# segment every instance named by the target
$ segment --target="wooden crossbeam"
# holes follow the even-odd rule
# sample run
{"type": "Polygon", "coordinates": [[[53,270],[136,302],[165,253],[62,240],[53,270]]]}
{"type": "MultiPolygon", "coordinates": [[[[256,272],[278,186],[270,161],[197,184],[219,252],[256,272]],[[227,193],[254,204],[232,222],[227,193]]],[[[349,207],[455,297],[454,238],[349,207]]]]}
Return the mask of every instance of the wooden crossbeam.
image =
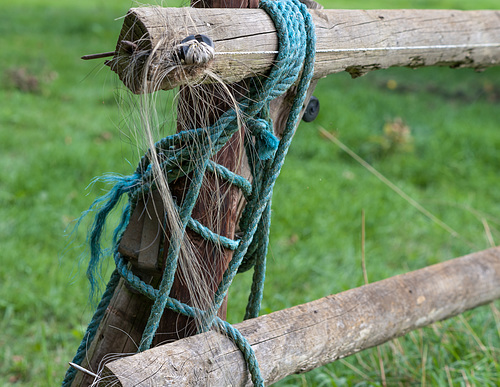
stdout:
{"type": "MultiPolygon", "coordinates": [[[[249,341],[255,351],[267,386],[291,374],[304,372],[385,342],[413,330],[450,317],[500,298],[500,247],[496,247],[350,290],[318,300],[240,323],[235,325],[249,341]]],[[[154,348],[145,352],[108,363],[105,367],[103,382],[124,386],[149,385],[194,386],[224,386],[229,379],[232,386],[250,386],[251,382],[242,355],[229,339],[215,332],[209,332],[154,348]]]]}
{"type": "MultiPolygon", "coordinates": [[[[347,71],[355,78],[369,71],[396,66],[416,67],[431,66],[470,67],[479,70],[500,64],[500,11],[413,10],[311,10],[317,33],[317,52],[314,77],[320,78],[332,73],[347,71]]],[[[278,41],[274,24],[266,12],[260,9],[209,9],[144,7],[131,9],[125,18],[113,59],[107,62],[125,84],[136,93],[141,92],[142,69],[147,60],[156,72],[168,73],[155,88],[160,89],[170,89],[186,82],[211,81],[193,65],[179,65],[165,59],[176,44],[190,34],[205,34],[215,42],[215,57],[207,66],[225,82],[236,82],[252,76],[266,74],[274,64],[278,41]],[[136,45],[136,49],[131,49],[131,42],[136,45]]]]}

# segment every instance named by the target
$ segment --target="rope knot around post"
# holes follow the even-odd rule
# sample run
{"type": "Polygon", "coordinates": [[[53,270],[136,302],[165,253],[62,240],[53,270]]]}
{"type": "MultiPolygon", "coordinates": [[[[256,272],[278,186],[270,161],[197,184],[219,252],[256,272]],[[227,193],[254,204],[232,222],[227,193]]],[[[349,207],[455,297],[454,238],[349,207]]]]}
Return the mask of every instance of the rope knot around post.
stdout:
{"type": "Polygon", "coordinates": [[[255,145],[258,153],[259,159],[264,161],[269,159],[274,156],[279,144],[279,141],[273,133],[273,129],[272,120],[259,119],[252,119],[247,121],[246,124],[247,129],[254,135],[256,143],[255,145]]]}
{"type": "MultiPolygon", "coordinates": [[[[260,89],[251,89],[248,98],[240,102],[238,108],[246,119],[247,126],[257,140],[253,146],[262,162],[258,171],[254,174],[252,183],[210,160],[239,128],[238,112],[234,109],[226,111],[212,127],[189,130],[164,138],[156,143],[154,154],[161,155],[160,166],[169,183],[181,176],[190,174],[191,183],[178,210],[183,236],[187,228],[196,232],[204,238],[234,251],[233,256],[215,294],[213,305],[207,310],[201,310],[175,300],[170,295],[182,241],[175,238],[171,239],[161,282],[158,289],[146,284],[129,269],[126,261],[117,248],[123,232],[129,221],[131,212],[140,197],[146,193],[156,189],[154,180],[150,151],[142,158],[134,174],[130,176],[113,176],[115,185],[108,194],[94,202],[89,211],[99,206],[89,238],[91,253],[88,274],[91,284],[95,283],[94,276],[103,255],[100,247],[102,234],[107,216],[117,205],[123,195],[127,194],[129,199],[114,235],[114,256],[116,267],[74,359],[73,363],[79,364],[85,356],[87,344],[92,341],[120,276],[134,289],[154,301],[152,310],[139,347],[140,352],[150,347],[164,309],[168,308],[186,316],[199,318],[203,323],[200,330],[204,331],[216,326],[230,338],[244,354],[254,386],[265,385],[253,349],[239,331],[216,315],[236,274],[253,266],[255,271],[253,284],[245,318],[256,317],[259,312],[263,289],[270,217],[272,191],[279,174],[298,123],[299,117],[314,70],[315,49],[316,39],[312,19],[305,5],[296,0],[261,0],[260,5],[270,16],[277,28],[279,40],[279,49],[274,67],[268,76],[259,80],[260,89]],[[220,236],[191,217],[206,171],[217,171],[225,179],[242,190],[247,202],[240,225],[244,225],[240,239],[233,240],[220,236]],[[272,133],[272,123],[269,113],[269,102],[286,91],[298,81],[297,92],[282,136],[279,141],[272,133]],[[194,158],[186,145],[195,144],[196,154],[194,158]]],[[[63,382],[63,386],[70,386],[76,370],[69,369],[63,382]]],[[[247,156],[252,150],[252,144],[246,144],[247,156]]],[[[187,49],[181,53],[188,58],[191,52],[187,49]]],[[[193,38],[199,42],[205,44],[202,38],[193,38]]]]}

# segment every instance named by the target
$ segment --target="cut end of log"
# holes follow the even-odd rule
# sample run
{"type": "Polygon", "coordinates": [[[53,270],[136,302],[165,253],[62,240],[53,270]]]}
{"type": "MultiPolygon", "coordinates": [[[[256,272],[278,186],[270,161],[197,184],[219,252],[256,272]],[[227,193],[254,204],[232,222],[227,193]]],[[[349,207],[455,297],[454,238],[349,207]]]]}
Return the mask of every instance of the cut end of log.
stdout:
{"type": "Polygon", "coordinates": [[[151,40],[146,27],[141,22],[132,8],[125,17],[121,32],[120,32],[114,55],[112,59],[104,63],[117,73],[121,81],[134,93],[140,93],[141,85],[140,79],[144,79],[144,67],[150,55],[152,47],[151,40]]]}
{"type": "Polygon", "coordinates": [[[104,63],[117,73],[121,81],[135,94],[148,93],[163,89],[167,90],[189,82],[193,82],[204,76],[204,71],[210,64],[214,56],[213,48],[200,39],[195,39],[201,35],[191,35],[187,30],[184,36],[189,39],[179,40],[181,35],[171,20],[167,20],[167,13],[161,7],[152,7],[150,8],[131,8],[125,17],[113,58],[104,63]]]}

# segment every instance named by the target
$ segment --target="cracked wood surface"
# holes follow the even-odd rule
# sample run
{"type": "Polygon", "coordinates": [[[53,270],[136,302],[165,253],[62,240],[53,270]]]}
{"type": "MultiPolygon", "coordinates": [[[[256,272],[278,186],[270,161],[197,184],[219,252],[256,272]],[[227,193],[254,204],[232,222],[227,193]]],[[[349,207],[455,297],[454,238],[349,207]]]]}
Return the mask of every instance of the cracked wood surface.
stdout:
{"type": "MultiPolygon", "coordinates": [[[[450,317],[500,298],[500,247],[496,247],[340,293],[318,300],[240,323],[235,325],[249,341],[254,349],[267,385],[271,384],[291,374],[304,372],[385,342],[413,330],[450,317]]],[[[251,384],[243,357],[230,340],[213,331],[149,350],[137,355],[120,359],[106,365],[106,383],[117,382],[112,385],[134,386],[178,385],[183,386],[250,386],[251,384]]]]}
{"type": "MultiPolygon", "coordinates": [[[[347,71],[355,78],[369,71],[396,66],[418,67],[429,66],[469,67],[480,70],[500,64],[500,11],[416,10],[320,10],[310,10],[316,27],[318,51],[315,66],[315,77],[320,78],[332,73],[347,71]],[[324,50],[338,50],[334,52],[324,52],[324,50]]],[[[267,73],[273,64],[275,53],[259,54],[258,51],[277,51],[277,37],[274,24],[264,10],[257,9],[230,9],[156,8],[132,8],[125,19],[118,42],[124,39],[137,41],[144,51],[160,43],[157,58],[163,50],[170,50],[174,44],[191,34],[201,33],[210,36],[214,41],[217,55],[209,67],[226,82],[236,82],[248,77],[267,73]],[[242,52],[258,52],[251,54],[236,54],[242,52]]],[[[168,89],[204,76],[201,71],[190,70],[188,65],[179,70],[171,71],[159,88],[168,89]]],[[[116,57],[108,63],[124,81],[124,69],[129,62],[127,54],[118,44],[116,57]]],[[[140,86],[128,85],[137,93],[140,86]]]]}

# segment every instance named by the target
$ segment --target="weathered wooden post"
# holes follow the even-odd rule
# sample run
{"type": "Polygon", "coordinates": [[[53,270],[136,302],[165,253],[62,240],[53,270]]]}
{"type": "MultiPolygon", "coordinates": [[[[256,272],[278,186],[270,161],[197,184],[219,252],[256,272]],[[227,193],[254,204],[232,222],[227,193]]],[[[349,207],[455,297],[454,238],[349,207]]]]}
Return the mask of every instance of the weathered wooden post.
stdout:
{"type": "MultiPolygon", "coordinates": [[[[117,290],[99,329],[99,333],[88,354],[88,363],[82,365],[96,371],[109,353],[132,353],[136,351],[151,309],[151,301],[145,297],[129,291],[122,279],[120,286],[117,290]]],[[[164,210],[158,194],[152,194],[142,200],[136,208],[122,240],[120,251],[131,260],[135,274],[143,278],[149,278],[152,284],[157,285],[161,274],[158,263],[163,258],[159,257],[161,240],[164,244],[164,255],[168,251],[169,239],[157,237],[162,231],[161,226],[164,210]]],[[[224,186],[222,181],[215,176],[210,176],[205,181],[200,193],[200,197],[193,211],[193,216],[212,229],[215,224],[212,214],[218,214],[219,234],[229,238],[233,238],[238,215],[238,203],[241,198],[239,191],[233,187],[224,186]],[[223,187],[217,196],[211,194],[218,185],[223,187]]],[[[200,95],[194,96],[181,88],[179,104],[185,109],[178,111],[178,130],[207,125],[215,122],[220,114],[229,108],[226,101],[213,86],[207,85],[197,90],[200,95]],[[206,117],[207,110],[211,112],[210,117],[206,117]]],[[[187,232],[198,253],[193,257],[207,275],[205,285],[214,293],[231,257],[232,251],[218,249],[193,232],[187,232]]],[[[153,344],[170,342],[196,333],[196,327],[190,319],[166,309],[161,321],[153,344]]],[[[241,156],[242,139],[243,133],[237,133],[219,153],[216,162],[239,174],[242,163],[241,156]]],[[[212,8],[257,7],[259,3],[253,0],[234,0],[230,1],[204,0],[203,2],[193,1],[193,6],[203,8],[212,8]]],[[[171,292],[172,297],[189,304],[191,295],[184,279],[177,274],[171,292]]],[[[186,178],[180,178],[171,187],[173,196],[182,198],[188,182],[186,178]]],[[[94,379],[91,375],[80,374],[73,384],[83,386],[90,385],[94,379]]],[[[226,304],[219,311],[219,316],[225,320],[226,304]]]]}
{"type": "MultiPolygon", "coordinates": [[[[197,202],[193,211],[192,216],[211,229],[218,229],[221,236],[233,239],[241,208],[239,204],[242,199],[242,194],[237,188],[227,184],[218,176],[211,174],[206,176],[200,192],[200,198],[197,202]]],[[[181,87],[178,108],[178,131],[212,125],[227,110],[231,108],[226,95],[213,85],[206,85],[197,88],[196,96],[188,89],[181,87]]],[[[195,247],[197,252],[194,258],[198,260],[202,272],[206,273],[205,283],[200,285],[205,287],[212,299],[232,256],[232,251],[227,249],[222,250],[204,239],[198,233],[188,231],[188,236],[195,247]]],[[[197,329],[193,321],[186,317],[167,309],[163,315],[156,343],[175,340],[195,334],[197,329]]],[[[214,161],[224,166],[233,172],[241,175],[241,169],[245,162],[243,158],[243,142],[245,128],[243,126],[228,142],[217,155],[214,161]]],[[[241,8],[245,9],[258,7],[258,0],[206,0],[200,1],[192,0],[191,6],[197,8],[241,8]]],[[[177,275],[171,291],[171,296],[180,301],[190,304],[192,295],[183,279],[177,275]]],[[[187,185],[186,178],[181,178],[173,184],[172,191],[174,197],[183,197],[187,185]]],[[[235,99],[245,91],[242,79],[241,84],[228,84],[228,90],[235,99]]],[[[218,316],[225,320],[227,306],[225,301],[218,312],[218,316]]],[[[167,241],[164,249],[166,253],[168,246],[167,241]]]]}
{"type": "MultiPolygon", "coordinates": [[[[152,304],[149,299],[129,289],[122,278],[98,329],[95,339],[91,342],[82,366],[96,374],[111,357],[120,354],[132,354],[136,351],[149,316],[152,304]]],[[[168,236],[158,237],[162,232],[163,205],[158,193],[152,192],[139,201],[132,215],[119,247],[119,251],[128,258],[135,274],[153,286],[157,286],[161,278],[162,267],[169,244],[168,236]],[[160,243],[164,243],[162,255],[160,243]]],[[[219,234],[228,238],[234,238],[235,229],[243,207],[240,203],[243,199],[241,192],[235,187],[225,184],[221,178],[212,174],[206,176],[192,216],[213,230],[217,226],[219,234]]],[[[178,130],[207,126],[215,122],[229,107],[227,96],[222,96],[215,86],[209,84],[197,88],[197,96],[181,86],[178,115],[178,130]]],[[[222,250],[202,238],[197,233],[188,231],[188,236],[196,250],[194,258],[205,274],[204,285],[213,296],[232,255],[232,250],[222,250]]],[[[192,319],[166,309],[153,342],[154,346],[196,334],[196,327],[192,319]]],[[[242,148],[245,128],[243,126],[218,153],[214,161],[239,174],[246,165],[242,148]]],[[[272,103],[272,111],[276,133],[280,134],[291,106],[290,98],[296,91],[292,90],[272,103]]],[[[131,28],[126,25],[132,20],[127,16],[116,50],[116,58],[123,59],[122,49],[129,53],[130,43],[123,44],[124,38],[133,41],[139,37],[137,44],[145,44],[133,21],[131,28]]],[[[193,7],[246,8],[257,8],[258,0],[236,0],[221,2],[217,0],[208,0],[201,2],[193,2],[193,7]]],[[[192,295],[181,275],[177,273],[170,295],[179,301],[190,304],[192,295]]],[[[170,187],[173,197],[183,198],[189,182],[185,176],[175,181],[170,187]]],[[[226,86],[236,100],[246,92],[245,78],[226,86]]],[[[94,382],[95,376],[79,372],[72,386],[87,386],[94,382]]],[[[218,313],[219,317],[225,319],[227,305],[223,304],[218,313]]],[[[127,80],[140,82],[140,69],[133,78],[127,75],[127,80]]],[[[109,65],[116,70],[118,65],[116,61],[108,61],[109,65]]],[[[143,92],[138,85],[130,89],[135,92],[143,92]]],[[[309,6],[320,8],[319,4],[309,1],[309,6]]],[[[309,89],[309,98],[315,86],[315,81],[309,89]]]]}

